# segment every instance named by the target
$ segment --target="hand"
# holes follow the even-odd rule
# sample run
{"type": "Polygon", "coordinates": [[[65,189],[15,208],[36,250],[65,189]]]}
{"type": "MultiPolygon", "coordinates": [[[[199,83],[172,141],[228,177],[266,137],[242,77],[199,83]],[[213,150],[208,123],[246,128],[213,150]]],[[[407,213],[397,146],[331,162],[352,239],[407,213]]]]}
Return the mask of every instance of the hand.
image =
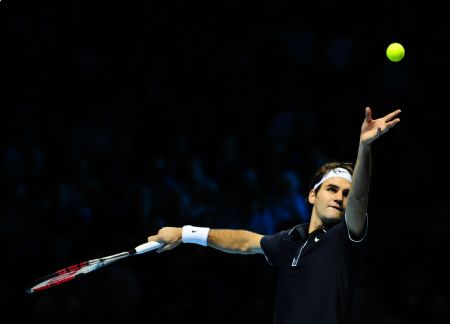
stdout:
{"type": "Polygon", "coordinates": [[[181,242],[182,234],[182,228],[176,227],[163,227],[158,231],[157,235],[149,236],[147,241],[155,241],[165,244],[155,251],[158,253],[176,248],[181,242]]]}
{"type": "Polygon", "coordinates": [[[381,118],[377,119],[372,119],[372,112],[370,107],[366,107],[365,112],[365,119],[363,123],[361,128],[360,141],[361,144],[369,144],[387,132],[398,123],[400,122],[400,118],[394,118],[401,112],[400,108],[394,111],[381,118]]]}

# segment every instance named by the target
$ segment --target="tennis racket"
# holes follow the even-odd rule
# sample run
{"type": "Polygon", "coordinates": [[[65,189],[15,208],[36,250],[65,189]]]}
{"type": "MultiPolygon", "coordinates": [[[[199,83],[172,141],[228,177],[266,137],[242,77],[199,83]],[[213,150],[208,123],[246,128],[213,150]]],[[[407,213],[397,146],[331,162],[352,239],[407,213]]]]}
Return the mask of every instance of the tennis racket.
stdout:
{"type": "Polygon", "coordinates": [[[112,263],[130,256],[145,253],[161,247],[162,243],[152,241],[140,245],[131,250],[112,255],[86,261],[67,267],[46,276],[36,281],[33,286],[27,289],[27,293],[32,293],[44,290],[72,280],[88,273],[92,272],[112,263]]]}

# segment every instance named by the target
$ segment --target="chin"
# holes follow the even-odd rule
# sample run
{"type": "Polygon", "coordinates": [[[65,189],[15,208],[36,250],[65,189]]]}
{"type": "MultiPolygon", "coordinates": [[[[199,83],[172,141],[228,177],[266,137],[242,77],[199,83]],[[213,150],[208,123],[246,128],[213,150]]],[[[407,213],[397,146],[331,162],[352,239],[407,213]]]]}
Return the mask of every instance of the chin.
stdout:
{"type": "Polygon", "coordinates": [[[330,227],[336,224],[341,222],[343,218],[339,216],[340,217],[322,217],[321,219],[322,223],[325,228],[330,227]]]}

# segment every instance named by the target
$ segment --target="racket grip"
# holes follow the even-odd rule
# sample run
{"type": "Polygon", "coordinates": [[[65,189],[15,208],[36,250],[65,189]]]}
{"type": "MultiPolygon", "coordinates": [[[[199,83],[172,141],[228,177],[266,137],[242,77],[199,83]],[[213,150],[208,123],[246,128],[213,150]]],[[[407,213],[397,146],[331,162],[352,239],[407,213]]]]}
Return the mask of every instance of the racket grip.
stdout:
{"type": "Polygon", "coordinates": [[[138,254],[145,253],[158,248],[162,246],[164,244],[155,241],[151,241],[140,245],[135,248],[136,253],[138,254]]]}

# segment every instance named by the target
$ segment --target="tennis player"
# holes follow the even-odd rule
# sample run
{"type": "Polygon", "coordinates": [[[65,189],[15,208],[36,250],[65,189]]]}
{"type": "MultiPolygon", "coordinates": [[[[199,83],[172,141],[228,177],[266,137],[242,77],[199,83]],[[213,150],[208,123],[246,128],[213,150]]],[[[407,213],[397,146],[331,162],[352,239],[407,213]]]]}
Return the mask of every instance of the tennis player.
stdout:
{"type": "Polygon", "coordinates": [[[272,234],[263,235],[245,230],[225,229],[216,229],[188,225],[181,227],[162,227],[156,235],[149,236],[147,240],[160,242],[164,245],[157,252],[173,249],[181,243],[192,243],[211,247],[229,253],[252,254],[263,254],[271,266],[278,267],[278,281],[273,322],[277,324],[326,324],[353,324],[355,291],[361,277],[368,222],[367,212],[369,188],[371,176],[371,146],[374,141],[386,133],[399,122],[400,108],[379,119],[373,119],[371,108],[367,106],[361,129],[356,163],[338,162],[326,163],[315,173],[307,199],[311,205],[311,213],[310,222],[272,234]]]}

